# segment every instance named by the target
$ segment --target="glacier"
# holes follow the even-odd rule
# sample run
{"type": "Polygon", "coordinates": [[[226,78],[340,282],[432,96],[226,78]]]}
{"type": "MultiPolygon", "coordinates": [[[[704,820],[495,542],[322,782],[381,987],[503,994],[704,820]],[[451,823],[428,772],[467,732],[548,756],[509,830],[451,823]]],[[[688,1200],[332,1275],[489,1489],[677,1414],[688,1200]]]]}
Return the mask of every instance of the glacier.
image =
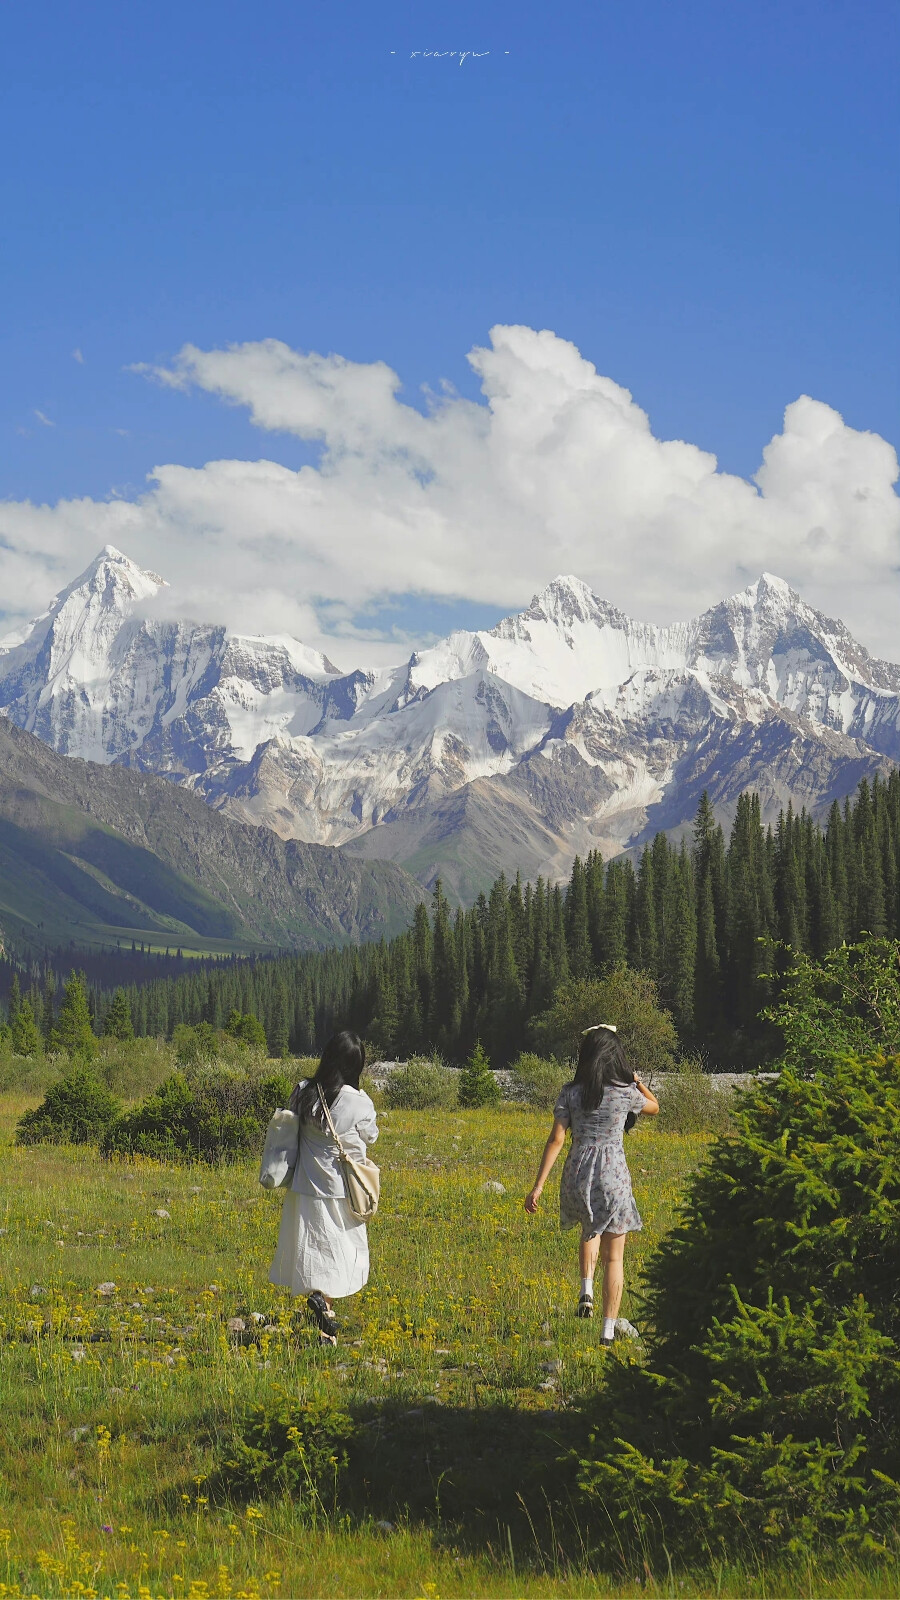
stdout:
{"type": "Polygon", "coordinates": [[[498,868],[562,875],[575,852],[597,847],[608,855],[639,843],[654,827],[687,827],[702,786],[725,817],[744,787],[757,787],[769,816],[789,801],[818,812],[871,775],[900,761],[900,666],[873,658],[842,625],[809,607],[783,579],[767,574],[691,621],[664,626],[632,620],[575,576],[557,576],[525,609],[489,630],[456,632],[389,669],[341,673],[326,656],[287,636],[245,636],[221,626],[166,619],[167,584],[109,545],[35,620],[0,642],[0,713],[63,754],[155,772],[196,791],[212,806],[290,837],[403,861],[426,883],[441,871],[463,898],[498,868]]]}

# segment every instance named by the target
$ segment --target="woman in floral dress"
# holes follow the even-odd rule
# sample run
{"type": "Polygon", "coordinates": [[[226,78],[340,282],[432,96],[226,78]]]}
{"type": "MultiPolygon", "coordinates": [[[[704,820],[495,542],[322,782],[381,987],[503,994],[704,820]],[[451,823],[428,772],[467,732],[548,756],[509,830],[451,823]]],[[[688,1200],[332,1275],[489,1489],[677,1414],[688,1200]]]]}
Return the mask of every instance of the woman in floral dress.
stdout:
{"type": "Polygon", "coordinates": [[[581,1227],[580,1258],[582,1285],[576,1315],[587,1319],[593,1315],[593,1282],[598,1256],[603,1266],[603,1343],[612,1344],[624,1281],[624,1248],[627,1234],[643,1227],[634,1199],[623,1143],[626,1122],[630,1128],[637,1114],[658,1114],[659,1103],[628,1063],[613,1025],[599,1024],[583,1034],[575,1078],[561,1089],[554,1111],[554,1122],[541,1159],[536,1181],[525,1202],[527,1212],[534,1214],[549,1174],[571,1129],[572,1142],[563,1173],[560,1191],[560,1221],[562,1229],[581,1227]]]}

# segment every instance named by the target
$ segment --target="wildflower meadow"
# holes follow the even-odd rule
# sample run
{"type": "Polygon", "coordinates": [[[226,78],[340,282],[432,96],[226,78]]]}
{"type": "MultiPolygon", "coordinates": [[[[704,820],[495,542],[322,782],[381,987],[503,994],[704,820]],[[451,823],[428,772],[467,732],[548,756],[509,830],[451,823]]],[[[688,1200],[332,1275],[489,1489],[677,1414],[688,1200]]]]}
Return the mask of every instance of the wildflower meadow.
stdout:
{"type": "MultiPolygon", "coordinates": [[[[618,1562],[612,1528],[605,1570],[585,1553],[598,1540],[565,1505],[566,1462],[587,1442],[581,1403],[596,1387],[605,1363],[640,1361],[640,1345],[599,1346],[596,1325],[573,1317],[577,1286],[574,1236],[559,1233],[553,1184],[536,1219],[522,1207],[547,1127],[547,1114],[512,1106],[480,1111],[382,1111],[383,1208],[371,1228],[373,1272],[367,1289],[342,1305],[338,1347],[323,1348],[299,1307],[266,1280],[281,1200],[260,1190],[252,1160],[217,1167],[101,1158],[94,1146],[13,1145],[15,1123],[37,1097],[3,1096],[0,1180],[0,1596],[108,1596],[126,1600],[222,1597],[408,1595],[427,1600],[466,1595],[896,1594],[897,1572],[817,1575],[780,1586],[768,1551],[751,1583],[745,1566],[675,1580],[657,1568],[636,1572],[618,1562]],[[265,1429],[284,1397],[316,1419],[319,1440],[335,1438],[334,1454],[314,1463],[296,1429],[289,1433],[296,1471],[291,1492],[266,1493],[265,1429]],[[262,1429],[240,1444],[244,1487],[236,1488],[232,1445],[255,1407],[262,1429]],[[346,1460],[339,1423],[352,1416],[355,1446],[346,1460]]],[[[630,1137],[629,1157],[645,1228],[629,1242],[624,1313],[639,1325],[641,1261],[671,1223],[680,1189],[708,1141],[647,1126],[630,1137]]]]}

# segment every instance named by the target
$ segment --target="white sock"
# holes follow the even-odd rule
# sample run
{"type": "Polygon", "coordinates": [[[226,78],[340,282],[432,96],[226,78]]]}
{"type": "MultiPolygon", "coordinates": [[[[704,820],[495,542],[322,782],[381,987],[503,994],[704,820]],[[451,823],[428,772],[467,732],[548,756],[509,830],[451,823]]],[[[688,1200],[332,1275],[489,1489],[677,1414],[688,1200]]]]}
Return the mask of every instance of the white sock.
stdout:
{"type": "Polygon", "coordinates": [[[616,1318],[603,1318],[603,1330],[602,1337],[605,1339],[613,1339],[615,1335],[616,1318]]]}
{"type": "Polygon", "coordinates": [[[593,1299],[593,1279],[590,1277],[582,1277],[582,1296],[587,1296],[593,1299]]]}

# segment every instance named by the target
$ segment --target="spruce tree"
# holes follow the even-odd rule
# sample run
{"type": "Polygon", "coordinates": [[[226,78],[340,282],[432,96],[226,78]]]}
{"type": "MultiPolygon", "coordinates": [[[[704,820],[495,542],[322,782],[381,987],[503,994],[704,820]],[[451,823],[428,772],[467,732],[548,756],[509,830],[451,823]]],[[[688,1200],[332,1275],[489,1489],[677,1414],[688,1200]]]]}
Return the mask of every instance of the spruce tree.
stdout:
{"type": "Polygon", "coordinates": [[[684,843],[668,882],[668,906],[666,920],[670,933],[667,946],[663,990],[663,996],[682,1035],[690,1035],[694,1024],[694,989],[697,941],[697,925],[691,860],[684,843]]]}
{"type": "Polygon", "coordinates": [[[633,879],[633,870],[628,862],[615,860],[608,866],[603,907],[603,971],[610,971],[627,963],[628,951],[629,902],[629,876],[633,879]]]}
{"type": "Polygon", "coordinates": [[[599,970],[602,964],[603,908],[605,889],[604,867],[602,856],[599,850],[592,850],[588,855],[585,867],[589,933],[594,970],[599,970]]]}
{"type": "Polygon", "coordinates": [[[11,1029],[13,1029],[20,1010],[22,1001],[20,981],[17,973],[14,972],[11,983],[8,1004],[8,1021],[11,1029]]]}
{"type": "Polygon", "coordinates": [[[97,1051],[97,1040],[93,1032],[85,987],[82,976],[73,971],[64,986],[64,1000],[51,1036],[53,1049],[65,1051],[71,1059],[91,1060],[97,1051]]]}
{"type": "Polygon", "coordinates": [[[466,1108],[477,1108],[497,1104],[500,1099],[500,1090],[496,1078],[490,1068],[490,1062],[479,1041],[477,1041],[467,1064],[461,1071],[459,1083],[459,1105],[466,1108]]]}
{"type": "Polygon", "coordinates": [[[134,1038],[134,1031],[130,1008],[124,991],[121,987],[116,990],[106,1015],[104,1023],[104,1035],[121,1040],[129,1040],[134,1038]]]}
{"type": "Polygon", "coordinates": [[[658,980],[660,971],[656,898],[654,880],[653,856],[649,847],[645,847],[642,853],[638,874],[636,894],[635,917],[636,932],[635,939],[635,965],[658,980]]]}
{"type": "Polygon", "coordinates": [[[30,1000],[24,1000],[19,1003],[15,1015],[15,1019],[11,1025],[11,1042],[14,1053],[21,1056],[33,1056],[41,1053],[43,1046],[43,1039],[40,1031],[36,1024],[30,1000]]]}
{"type": "Polygon", "coordinates": [[[589,925],[586,874],[580,858],[576,855],[573,865],[565,902],[566,938],[570,973],[576,980],[589,977],[594,969],[589,925]]]}

